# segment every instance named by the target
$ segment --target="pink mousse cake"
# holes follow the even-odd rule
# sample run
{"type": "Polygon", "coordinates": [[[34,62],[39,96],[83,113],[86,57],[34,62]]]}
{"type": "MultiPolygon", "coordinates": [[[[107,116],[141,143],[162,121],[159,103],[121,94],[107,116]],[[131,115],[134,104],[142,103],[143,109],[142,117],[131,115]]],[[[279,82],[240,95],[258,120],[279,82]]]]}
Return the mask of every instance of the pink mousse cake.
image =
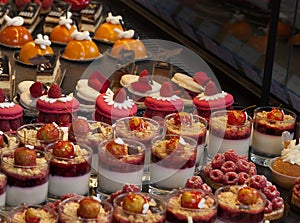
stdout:
{"type": "Polygon", "coordinates": [[[97,97],[95,105],[95,120],[104,122],[108,124],[112,124],[113,123],[118,119],[129,116],[134,116],[137,112],[137,107],[134,103],[133,100],[128,98],[126,92],[124,88],[120,88],[116,93],[114,93],[109,89],[103,94],[101,94],[97,97]]]}

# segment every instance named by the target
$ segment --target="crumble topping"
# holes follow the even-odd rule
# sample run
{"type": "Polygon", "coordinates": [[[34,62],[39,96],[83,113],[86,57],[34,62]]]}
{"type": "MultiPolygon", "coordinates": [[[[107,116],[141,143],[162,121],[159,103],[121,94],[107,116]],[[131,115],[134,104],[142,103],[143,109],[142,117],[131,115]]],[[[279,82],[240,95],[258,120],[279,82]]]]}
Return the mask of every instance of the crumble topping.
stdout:
{"type": "MultiPolygon", "coordinates": [[[[39,223],[56,223],[57,221],[57,216],[54,215],[54,214],[47,211],[41,208],[33,208],[29,207],[28,209],[37,217],[41,219],[40,220],[39,223]]],[[[19,212],[15,213],[12,217],[12,222],[15,223],[26,223],[25,216],[27,209],[26,209],[21,212],[19,212]]]]}
{"type": "Polygon", "coordinates": [[[173,133],[171,134],[175,134],[180,135],[180,134],[188,136],[193,135],[204,135],[206,132],[206,126],[202,123],[195,120],[192,122],[188,124],[183,123],[180,125],[176,125],[174,119],[175,118],[171,118],[167,120],[166,121],[166,126],[168,130],[169,131],[173,133]]]}
{"type": "MultiPolygon", "coordinates": [[[[83,148],[82,148],[78,145],[74,145],[75,147],[75,154],[74,158],[70,159],[66,159],[60,158],[53,156],[51,160],[57,163],[74,164],[85,162],[87,162],[90,156],[91,156],[91,152],[83,148]]],[[[49,151],[52,155],[52,150],[50,147],[49,151]]]]}
{"type": "Polygon", "coordinates": [[[288,114],[284,114],[284,120],[282,121],[271,120],[267,118],[267,116],[269,112],[265,111],[260,112],[256,113],[256,117],[255,120],[261,124],[264,125],[268,126],[272,128],[282,128],[289,127],[292,125],[294,125],[294,120],[296,119],[292,116],[288,114]]]}
{"type": "Polygon", "coordinates": [[[94,141],[99,141],[104,139],[108,139],[112,138],[113,132],[113,128],[110,126],[105,126],[100,124],[102,123],[98,122],[94,122],[96,123],[89,123],[91,131],[87,134],[86,138],[89,140],[94,141]]]}

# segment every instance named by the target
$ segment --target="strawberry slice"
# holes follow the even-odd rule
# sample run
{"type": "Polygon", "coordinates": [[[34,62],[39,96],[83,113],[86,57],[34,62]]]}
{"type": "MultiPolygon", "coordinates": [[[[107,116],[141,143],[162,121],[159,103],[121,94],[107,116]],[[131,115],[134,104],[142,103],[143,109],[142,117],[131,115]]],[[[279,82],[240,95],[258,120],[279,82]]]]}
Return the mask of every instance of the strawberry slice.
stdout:
{"type": "Polygon", "coordinates": [[[227,124],[232,125],[243,125],[245,123],[246,119],[246,113],[244,111],[238,110],[232,110],[228,112],[227,119],[227,124]]]}
{"type": "Polygon", "coordinates": [[[35,82],[30,86],[29,90],[32,97],[37,98],[43,95],[43,84],[40,82],[35,82]]]}
{"type": "Polygon", "coordinates": [[[66,158],[70,159],[75,157],[75,149],[73,143],[70,141],[59,140],[54,144],[52,148],[53,154],[54,156],[62,158],[66,158]]]}
{"type": "Polygon", "coordinates": [[[178,148],[179,142],[179,137],[174,137],[170,138],[166,145],[166,150],[167,154],[171,154],[174,150],[178,148]]]}
{"type": "Polygon", "coordinates": [[[98,71],[93,72],[95,73],[90,74],[92,75],[88,78],[88,86],[92,87],[92,88],[101,93],[105,93],[110,85],[110,82],[105,75],[104,75],[98,71]]]}
{"type": "Polygon", "coordinates": [[[170,97],[172,96],[174,92],[173,91],[173,87],[171,83],[169,82],[166,82],[162,83],[160,90],[160,95],[163,97],[170,97]]]}
{"type": "Polygon", "coordinates": [[[135,82],[131,83],[131,86],[134,91],[137,91],[143,93],[147,93],[145,92],[150,91],[152,90],[152,86],[147,82],[148,83],[138,82],[135,82]]]}
{"type": "Polygon", "coordinates": [[[36,165],[36,161],[37,155],[35,150],[27,148],[28,147],[19,147],[15,149],[14,154],[14,162],[16,165],[25,166],[34,166],[36,165]]]}

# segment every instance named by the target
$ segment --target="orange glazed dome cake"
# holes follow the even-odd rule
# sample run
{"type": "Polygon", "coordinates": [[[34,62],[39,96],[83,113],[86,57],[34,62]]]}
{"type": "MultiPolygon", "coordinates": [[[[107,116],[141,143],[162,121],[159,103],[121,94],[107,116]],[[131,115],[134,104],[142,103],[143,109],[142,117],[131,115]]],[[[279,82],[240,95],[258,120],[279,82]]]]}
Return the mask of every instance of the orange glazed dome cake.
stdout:
{"type": "Polygon", "coordinates": [[[119,39],[119,35],[113,30],[116,28],[123,31],[123,29],[120,23],[121,19],[122,21],[122,16],[118,15],[117,16],[113,16],[111,12],[109,12],[105,22],[99,26],[95,33],[94,39],[99,40],[110,43],[114,43],[119,39]]]}
{"type": "Polygon", "coordinates": [[[77,30],[77,28],[73,23],[72,19],[71,18],[72,14],[73,13],[69,12],[67,13],[67,17],[64,16],[60,17],[59,24],[56,26],[54,28],[50,34],[50,40],[57,43],[64,43],[66,44],[72,40],[71,34],[76,30],[77,30]]]}
{"type": "Polygon", "coordinates": [[[6,27],[1,30],[0,33],[0,42],[4,45],[6,45],[12,47],[19,48],[23,46],[24,44],[33,40],[31,35],[27,28],[23,26],[24,22],[23,18],[19,16],[12,18],[8,17],[10,16],[5,15],[4,18],[6,22],[6,27]]]}
{"type": "Polygon", "coordinates": [[[33,41],[31,41],[22,46],[22,47],[19,54],[19,60],[27,64],[32,64],[30,60],[31,59],[38,55],[41,55],[54,54],[54,52],[52,48],[50,47],[51,43],[48,36],[46,35],[38,34],[36,39],[33,41]]]}
{"type": "Polygon", "coordinates": [[[72,39],[67,45],[62,56],[66,59],[73,60],[88,60],[97,58],[98,57],[102,55],[99,51],[98,47],[92,40],[90,36],[90,33],[87,31],[82,32],[74,31],[71,35],[72,39]]]}
{"type": "Polygon", "coordinates": [[[117,28],[114,29],[114,31],[119,34],[118,35],[119,39],[115,42],[112,48],[111,55],[112,56],[118,58],[119,58],[120,54],[122,51],[123,50],[129,50],[134,51],[135,55],[135,59],[139,59],[146,58],[147,56],[146,49],[143,43],[139,39],[135,38],[135,31],[131,29],[127,31],[123,31],[117,28]]]}

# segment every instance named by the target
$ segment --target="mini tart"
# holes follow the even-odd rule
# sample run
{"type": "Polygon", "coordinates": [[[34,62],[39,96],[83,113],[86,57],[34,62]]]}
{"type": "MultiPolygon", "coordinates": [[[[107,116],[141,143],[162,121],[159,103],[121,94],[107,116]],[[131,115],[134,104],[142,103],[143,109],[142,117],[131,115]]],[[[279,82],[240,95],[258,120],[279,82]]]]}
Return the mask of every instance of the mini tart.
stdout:
{"type": "Polygon", "coordinates": [[[28,209],[29,210],[37,217],[40,218],[40,223],[57,223],[58,221],[58,217],[56,212],[46,207],[38,206],[28,206],[30,207],[24,206],[19,206],[21,207],[17,207],[16,210],[13,210],[12,219],[12,223],[26,223],[25,216],[25,215],[28,209]]]}
{"type": "Polygon", "coordinates": [[[273,163],[272,168],[279,173],[290,176],[295,177],[300,177],[300,167],[299,165],[290,163],[291,162],[283,161],[283,159],[279,157],[275,159],[273,163]]]}
{"type": "Polygon", "coordinates": [[[300,211],[300,183],[296,183],[293,188],[292,190],[291,201],[291,208],[299,213],[300,211]]]}

